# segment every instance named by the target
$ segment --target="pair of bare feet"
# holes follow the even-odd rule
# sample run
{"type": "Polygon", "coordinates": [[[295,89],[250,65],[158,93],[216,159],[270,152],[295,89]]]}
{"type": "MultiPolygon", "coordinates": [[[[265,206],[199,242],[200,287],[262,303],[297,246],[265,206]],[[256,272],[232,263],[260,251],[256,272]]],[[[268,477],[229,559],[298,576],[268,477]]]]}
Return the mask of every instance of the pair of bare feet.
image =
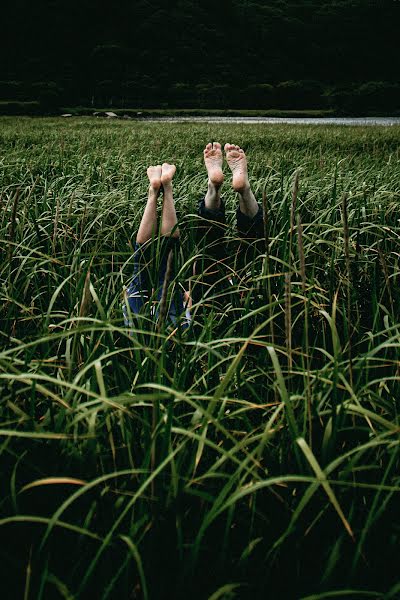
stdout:
{"type": "Polygon", "coordinates": [[[150,183],[150,188],[155,191],[158,192],[162,186],[168,186],[171,182],[176,170],[176,166],[166,163],[161,164],[163,165],[150,166],[147,170],[147,175],[149,179],[150,183]]]}
{"type": "MultiPolygon", "coordinates": [[[[232,185],[233,189],[241,194],[249,185],[247,169],[247,160],[244,151],[239,146],[226,143],[224,148],[227,162],[233,174],[232,185]]],[[[220,142],[208,143],[204,150],[204,160],[210,182],[216,187],[220,187],[224,179],[224,175],[222,170],[223,160],[223,156],[220,142]]],[[[175,165],[164,163],[161,165],[151,166],[147,169],[147,173],[150,183],[150,187],[158,191],[162,186],[167,185],[171,182],[176,170],[175,165]]]]}
{"type": "MultiPolygon", "coordinates": [[[[239,196],[239,206],[242,213],[249,217],[253,217],[257,214],[259,207],[250,187],[247,168],[247,160],[244,150],[237,145],[227,143],[224,147],[226,160],[233,175],[232,180],[232,186],[239,196]]],[[[205,204],[208,209],[215,210],[219,208],[221,203],[220,194],[220,189],[224,180],[224,175],[222,170],[223,162],[223,157],[221,145],[219,142],[208,143],[204,150],[204,160],[208,175],[208,189],[205,200],[205,204]]]]}
{"type": "Polygon", "coordinates": [[[162,187],[163,191],[163,199],[160,232],[162,236],[166,236],[179,237],[179,229],[177,226],[177,218],[173,199],[172,180],[176,170],[175,165],[164,163],[161,165],[150,166],[147,170],[147,175],[150,183],[149,187],[148,198],[139,227],[136,238],[137,243],[142,244],[147,242],[156,235],[157,225],[157,201],[162,187]]]}
{"type": "MultiPolygon", "coordinates": [[[[227,162],[233,174],[232,185],[233,189],[239,193],[249,186],[247,170],[247,160],[244,151],[239,146],[226,143],[224,148],[227,162]]],[[[217,187],[222,185],[224,178],[222,169],[223,163],[223,157],[221,145],[219,142],[208,143],[204,150],[204,159],[210,182],[217,187]]]]}
{"type": "MultiPolygon", "coordinates": [[[[232,186],[239,196],[239,206],[242,213],[249,217],[254,217],[260,208],[250,187],[247,168],[247,161],[245,153],[239,146],[227,143],[224,148],[227,163],[232,172],[232,186]]],[[[206,145],[204,152],[204,160],[208,175],[208,188],[205,200],[206,208],[213,210],[218,210],[221,204],[220,189],[224,180],[224,175],[222,170],[223,162],[222,146],[218,141],[206,145]]],[[[161,165],[151,166],[146,170],[150,183],[149,193],[153,196],[159,194],[162,186],[164,190],[164,199],[166,192],[172,192],[172,179],[176,170],[175,165],[165,163],[161,165]]]]}

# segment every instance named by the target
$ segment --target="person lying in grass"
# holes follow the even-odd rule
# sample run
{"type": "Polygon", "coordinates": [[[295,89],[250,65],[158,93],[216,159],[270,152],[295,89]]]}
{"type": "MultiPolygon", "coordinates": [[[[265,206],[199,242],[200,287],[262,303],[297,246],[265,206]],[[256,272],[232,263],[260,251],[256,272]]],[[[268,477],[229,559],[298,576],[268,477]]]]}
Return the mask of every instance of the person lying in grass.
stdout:
{"type": "Polygon", "coordinates": [[[263,210],[256,200],[250,185],[247,168],[247,159],[244,151],[239,146],[227,143],[224,148],[226,161],[232,173],[232,187],[237,193],[239,202],[236,212],[236,220],[239,242],[233,240],[234,244],[228,244],[226,233],[225,205],[221,195],[221,189],[224,181],[222,148],[220,142],[208,143],[204,150],[204,160],[208,175],[208,186],[206,196],[199,202],[198,213],[200,218],[197,229],[198,253],[202,259],[197,261],[195,267],[197,278],[193,287],[193,299],[197,303],[209,296],[222,298],[220,304],[224,302],[224,295],[232,282],[232,277],[239,273],[242,277],[243,272],[254,259],[255,255],[263,250],[262,239],[264,235],[263,210]]]}
{"type": "MultiPolygon", "coordinates": [[[[264,230],[263,212],[251,189],[248,176],[246,155],[239,146],[226,143],[224,149],[227,163],[232,173],[232,186],[238,195],[239,203],[236,213],[237,226],[240,242],[236,250],[235,269],[227,268],[232,256],[227,252],[225,206],[220,194],[224,179],[222,150],[220,142],[208,143],[204,150],[204,161],[208,176],[208,186],[206,194],[199,203],[198,210],[199,220],[196,230],[199,257],[194,266],[194,271],[192,296],[197,305],[210,298],[223,297],[227,289],[227,282],[232,283],[231,273],[239,267],[245,267],[253,259],[264,230]]],[[[131,315],[143,313],[148,309],[148,316],[163,320],[175,326],[179,321],[187,326],[190,321],[190,310],[192,299],[188,292],[180,290],[175,286],[171,299],[167,304],[167,289],[176,272],[180,235],[173,197],[172,180],[176,170],[174,165],[165,163],[147,168],[149,183],[148,198],[136,237],[132,280],[126,291],[126,302],[124,308],[124,316],[127,327],[132,325],[131,315]],[[163,197],[160,229],[157,233],[157,200],[162,191],[163,197]]]]}
{"type": "Polygon", "coordinates": [[[174,202],[172,180],[176,170],[175,165],[165,163],[161,165],[151,166],[146,170],[149,181],[148,198],[136,237],[135,250],[133,261],[133,277],[126,291],[126,301],[123,308],[126,326],[132,326],[132,315],[142,314],[151,318],[161,319],[175,326],[184,314],[183,321],[186,326],[190,319],[189,309],[190,299],[187,294],[175,289],[167,309],[167,297],[168,285],[174,278],[180,245],[179,240],[180,236],[174,202]],[[157,201],[162,191],[163,197],[160,229],[157,231],[157,201]]]}

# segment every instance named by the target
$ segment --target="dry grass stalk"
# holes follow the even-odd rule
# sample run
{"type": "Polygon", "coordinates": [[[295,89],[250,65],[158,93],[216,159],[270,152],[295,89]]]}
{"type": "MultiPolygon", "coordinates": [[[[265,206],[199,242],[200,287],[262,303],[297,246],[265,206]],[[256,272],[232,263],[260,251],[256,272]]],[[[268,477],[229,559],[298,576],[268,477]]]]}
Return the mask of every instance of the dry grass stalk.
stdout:
{"type": "Polygon", "coordinates": [[[9,234],[9,238],[8,259],[10,263],[13,256],[15,239],[16,229],[16,222],[19,199],[20,190],[18,188],[14,195],[13,204],[10,223],[9,234]]]}
{"type": "Polygon", "coordinates": [[[348,336],[348,344],[349,366],[350,385],[352,386],[353,382],[352,348],[352,330],[351,325],[352,321],[351,316],[351,277],[350,254],[350,238],[348,220],[348,213],[347,196],[345,193],[342,198],[342,216],[343,224],[344,246],[347,286],[347,314],[348,336]]]}
{"type": "Polygon", "coordinates": [[[290,373],[292,366],[292,336],[291,301],[291,275],[288,271],[285,275],[285,322],[286,342],[288,365],[288,369],[290,373]]]}
{"type": "Polygon", "coordinates": [[[83,236],[84,228],[86,223],[87,211],[88,208],[87,203],[85,204],[84,213],[82,217],[79,239],[79,240],[81,244],[83,240],[83,236]]]}
{"type": "Polygon", "coordinates": [[[292,263],[292,256],[293,236],[295,220],[295,214],[299,185],[299,173],[297,170],[295,176],[293,185],[289,229],[289,253],[288,257],[289,271],[285,275],[285,319],[286,341],[288,357],[288,370],[291,371],[292,367],[292,342],[291,319],[291,285],[292,263]]]}
{"type": "Polygon", "coordinates": [[[265,189],[264,188],[262,197],[263,215],[264,236],[265,244],[266,259],[268,260],[269,236],[268,231],[268,215],[269,217],[267,202],[267,198],[265,189]]]}
{"type": "Polygon", "coordinates": [[[165,320],[167,312],[167,298],[169,282],[171,277],[173,256],[173,252],[174,251],[170,250],[168,255],[166,269],[165,277],[164,279],[162,293],[160,301],[159,317],[158,324],[158,330],[160,330],[165,320]]]}
{"type": "Polygon", "coordinates": [[[72,192],[70,198],[70,199],[67,216],[67,222],[68,224],[72,213],[72,207],[75,196],[75,192],[72,192]]]}
{"type": "Polygon", "coordinates": [[[79,317],[84,317],[88,314],[90,306],[92,301],[92,297],[90,291],[90,268],[89,268],[86,275],[85,280],[82,296],[81,304],[79,313],[79,317]]]}
{"type": "Polygon", "coordinates": [[[60,210],[60,200],[58,196],[56,204],[56,210],[54,219],[53,236],[52,242],[53,250],[53,256],[55,252],[55,244],[58,231],[58,226],[60,210]]]}
{"type": "Polygon", "coordinates": [[[290,226],[291,232],[293,232],[295,225],[295,213],[297,201],[299,186],[299,171],[296,171],[296,172],[293,185],[292,196],[291,208],[290,221],[290,226]]]}
{"type": "Polygon", "coordinates": [[[289,232],[289,254],[288,259],[289,265],[289,269],[291,272],[292,258],[293,235],[295,224],[295,212],[299,187],[299,173],[297,170],[295,177],[293,185],[291,205],[290,213],[289,232]]]}
{"type": "Polygon", "coordinates": [[[303,238],[303,229],[300,214],[297,214],[298,251],[299,253],[300,271],[302,286],[302,290],[304,302],[304,330],[305,344],[306,366],[306,390],[307,412],[308,420],[309,442],[310,447],[312,447],[312,425],[311,404],[310,381],[310,365],[309,342],[308,310],[308,299],[306,295],[306,275],[305,260],[303,238]]]}
{"type": "Polygon", "coordinates": [[[289,270],[290,276],[292,271],[292,261],[293,255],[292,251],[293,245],[293,238],[295,215],[297,200],[297,195],[299,191],[299,173],[300,172],[296,171],[293,184],[292,197],[292,201],[290,209],[289,235],[289,256],[288,260],[289,264],[289,270]]]}
{"type": "Polygon", "coordinates": [[[306,287],[306,281],[305,258],[304,254],[303,235],[303,229],[300,215],[298,213],[297,218],[297,222],[298,244],[299,257],[300,267],[300,272],[302,284],[302,290],[305,299],[306,287]]]}
{"type": "Polygon", "coordinates": [[[378,248],[379,259],[382,266],[383,274],[384,274],[385,284],[387,289],[390,306],[391,306],[392,314],[394,314],[394,306],[393,299],[391,291],[390,279],[388,270],[387,265],[384,254],[380,248],[378,248]]]}
{"type": "MultiPolygon", "coordinates": [[[[267,279],[267,290],[268,300],[271,304],[272,294],[270,272],[269,249],[269,233],[268,229],[269,221],[268,222],[269,214],[268,209],[267,198],[265,189],[264,188],[262,197],[263,215],[264,234],[265,246],[264,275],[267,279]]],[[[274,322],[272,318],[272,306],[269,311],[270,321],[270,328],[271,342],[274,343],[274,322]]]]}

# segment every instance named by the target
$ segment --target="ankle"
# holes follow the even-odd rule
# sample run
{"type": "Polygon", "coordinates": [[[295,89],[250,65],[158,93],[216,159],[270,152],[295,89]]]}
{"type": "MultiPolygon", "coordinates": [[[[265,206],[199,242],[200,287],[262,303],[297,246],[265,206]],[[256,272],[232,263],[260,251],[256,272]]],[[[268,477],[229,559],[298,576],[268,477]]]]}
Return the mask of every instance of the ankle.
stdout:
{"type": "Polygon", "coordinates": [[[165,195],[165,192],[172,192],[172,181],[167,181],[169,182],[162,183],[162,190],[164,193],[165,195]]]}
{"type": "Polygon", "coordinates": [[[216,189],[213,185],[209,186],[208,187],[208,191],[204,200],[205,207],[209,210],[217,210],[220,208],[221,204],[221,199],[219,191],[219,189],[216,189]]]}
{"type": "Polygon", "coordinates": [[[221,207],[221,200],[219,199],[213,199],[211,200],[206,198],[205,201],[205,207],[207,210],[214,211],[218,211],[221,207]]]}
{"type": "Polygon", "coordinates": [[[208,192],[212,194],[215,193],[215,194],[219,194],[219,191],[222,185],[223,181],[216,183],[215,183],[209,179],[208,180],[208,192]]]}
{"type": "Polygon", "coordinates": [[[233,186],[233,189],[245,200],[251,196],[251,190],[249,181],[246,181],[243,186],[237,187],[239,186],[233,186]]]}
{"type": "Polygon", "coordinates": [[[258,213],[259,209],[259,206],[255,199],[251,199],[253,200],[246,202],[245,200],[244,202],[242,198],[239,198],[239,209],[241,213],[247,217],[251,218],[255,217],[258,213]]]}
{"type": "Polygon", "coordinates": [[[156,200],[158,197],[160,192],[160,188],[154,187],[153,187],[151,183],[148,190],[148,199],[151,200],[156,200]]]}

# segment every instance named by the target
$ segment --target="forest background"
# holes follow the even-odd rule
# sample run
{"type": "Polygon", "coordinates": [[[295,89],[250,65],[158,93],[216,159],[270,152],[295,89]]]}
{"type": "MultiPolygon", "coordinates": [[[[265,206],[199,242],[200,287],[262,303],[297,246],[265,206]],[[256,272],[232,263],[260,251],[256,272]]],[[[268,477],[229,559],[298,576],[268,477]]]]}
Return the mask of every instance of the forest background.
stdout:
{"type": "Polygon", "coordinates": [[[400,5],[399,0],[270,0],[262,2],[250,2],[246,0],[183,0],[172,2],[165,0],[115,0],[111,3],[104,0],[16,0],[2,6],[3,29],[0,44],[0,114],[55,114],[69,107],[97,108],[222,109],[296,110],[309,109],[328,110],[335,114],[400,114],[399,43],[400,5]]]}

